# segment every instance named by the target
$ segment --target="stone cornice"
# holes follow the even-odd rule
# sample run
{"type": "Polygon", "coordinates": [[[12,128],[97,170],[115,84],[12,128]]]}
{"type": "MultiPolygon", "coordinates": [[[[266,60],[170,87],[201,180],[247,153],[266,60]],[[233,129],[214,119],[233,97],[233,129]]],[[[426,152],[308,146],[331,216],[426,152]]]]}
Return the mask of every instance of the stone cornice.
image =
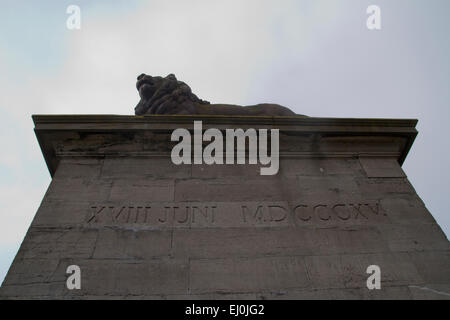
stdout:
{"type": "Polygon", "coordinates": [[[193,129],[193,120],[201,120],[204,129],[213,127],[218,129],[233,128],[269,128],[276,128],[280,130],[281,138],[280,145],[291,146],[295,148],[280,148],[280,156],[287,156],[385,156],[396,157],[400,165],[404,161],[417,134],[416,125],[418,120],[412,119],[375,119],[341,118],[285,117],[243,116],[219,116],[173,115],[134,116],[122,115],[32,115],[36,135],[51,175],[53,176],[61,156],[105,156],[109,155],[122,156],[126,155],[137,156],[158,156],[170,154],[165,150],[147,149],[145,145],[153,142],[153,138],[148,136],[149,133],[169,133],[178,127],[193,129]],[[87,135],[100,135],[111,137],[124,137],[139,147],[130,149],[122,146],[129,142],[120,141],[115,149],[108,148],[106,142],[100,149],[99,144],[91,145],[87,148],[64,148],[68,143],[73,144],[87,135]]]}

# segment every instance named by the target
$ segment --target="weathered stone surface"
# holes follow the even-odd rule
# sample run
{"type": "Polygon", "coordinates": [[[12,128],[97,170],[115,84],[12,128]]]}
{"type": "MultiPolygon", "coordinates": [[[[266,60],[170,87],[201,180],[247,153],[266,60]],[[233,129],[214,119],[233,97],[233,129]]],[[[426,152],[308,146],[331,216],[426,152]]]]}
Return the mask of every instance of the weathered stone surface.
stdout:
{"type": "Polygon", "coordinates": [[[363,168],[366,173],[367,177],[372,178],[397,178],[406,176],[401,168],[395,158],[374,158],[360,157],[360,162],[363,168]]]}
{"type": "Polygon", "coordinates": [[[138,117],[114,116],[35,116],[36,133],[53,179],[0,290],[0,297],[7,299],[365,299],[450,299],[450,244],[402,171],[401,165],[415,136],[415,121],[301,118],[247,117],[195,117],[178,115],[138,117]],[[203,121],[203,128],[280,128],[280,170],[275,176],[260,176],[260,165],[221,165],[189,164],[176,166],[170,161],[171,131],[181,126],[192,131],[194,119],[203,121]],[[81,267],[81,290],[68,290],[66,269],[70,264],[81,267]],[[366,285],[368,265],[378,265],[381,269],[381,290],[369,290],[366,285]]]}

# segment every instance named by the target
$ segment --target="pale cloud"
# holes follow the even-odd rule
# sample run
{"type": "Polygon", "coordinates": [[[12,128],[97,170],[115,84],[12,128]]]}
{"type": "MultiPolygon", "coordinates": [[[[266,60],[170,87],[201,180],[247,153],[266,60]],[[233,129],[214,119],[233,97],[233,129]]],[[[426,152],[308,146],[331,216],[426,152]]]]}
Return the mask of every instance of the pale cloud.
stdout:
{"type": "Polygon", "coordinates": [[[194,92],[212,102],[245,103],[257,76],[279,59],[286,47],[294,50],[288,52],[305,54],[314,43],[309,39],[326,29],[332,29],[334,20],[335,4],[322,11],[323,3],[300,7],[296,1],[287,1],[282,5],[276,5],[271,1],[251,1],[157,1],[151,2],[132,15],[93,18],[84,22],[80,31],[69,32],[66,39],[68,56],[65,63],[56,75],[40,81],[38,93],[41,104],[36,106],[37,112],[64,113],[110,113],[125,114],[133,112],[133,104],[137,103],[137,94],[134,87],[135,77],[143,72],[157,75],[176,74],[178,78],[190,84],[194,92]]]}

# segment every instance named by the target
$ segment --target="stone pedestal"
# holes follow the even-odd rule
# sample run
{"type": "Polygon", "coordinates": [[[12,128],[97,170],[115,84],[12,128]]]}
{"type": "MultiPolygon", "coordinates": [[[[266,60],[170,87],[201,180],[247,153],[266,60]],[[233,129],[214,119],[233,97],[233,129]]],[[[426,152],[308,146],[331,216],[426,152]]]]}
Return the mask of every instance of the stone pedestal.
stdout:
{"type": "Polygon", "coordinates": [[[449,242],[410,184],[401,167],[416,135],[416,120],[302,118],[292,117],[151,116],[38,115],[33,117],[37,137],[53,179],[0,290],[1,298],[82,298],[183,299],[188,298],[281,299],[324,298],[328,299],[417,298],[450,298],[450,249],[449,242]],[[280,129],[280,169],[276,176],[260,176],[261,165],[173,164],[170,157],[171,148],[177,143],[169,141],[172,131],[178,128],[193,129],[193,120],[201,120],[204,128],[280,129]],[[81,290],[68,290],[66,269],[71,264],[81,268],[81,290]],[[366,285],[368,265],[378,265],[381,270],[381,289],[369,290],[366,285]]]}

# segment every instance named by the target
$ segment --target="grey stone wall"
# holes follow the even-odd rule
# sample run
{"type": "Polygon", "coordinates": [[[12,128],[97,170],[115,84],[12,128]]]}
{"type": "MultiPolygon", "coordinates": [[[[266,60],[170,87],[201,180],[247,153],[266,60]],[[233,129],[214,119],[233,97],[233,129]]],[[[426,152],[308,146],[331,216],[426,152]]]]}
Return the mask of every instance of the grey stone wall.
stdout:
{"type": "MultiPolygon", "coordinates": [[[[36,126],[39,140],[53,178],[40,207],[0,290],[1,298],[54,298],[77,299],[101,298],[160,299],[393,299],[450,298],[450,247],[447,239],[410,184],[398,161],[408,144],[407,139],[384,129],[384,135],[368,133],[356,135],[345,125],[331,137],[323,134],[330,125],[320,126],[315,133],[292,135],[289,131],[302,125],[271,124],[281,130],[280,172],[273,176],[260,176],[259,165],[173,165],[167,152],[170,148],[170,131],[147,126],[138,130],[115,124],[99,132],[103,119],[97,125],[77,123],[65,132],[46,126],[40,134],[40,122],[36,126]],[[81,290],[66,289],[66,267],[74,264],[81,267],[81,290]],[[381,269],[381,290],[368,290],[366,267],[377,264],[381,269]]],[[[243,127],[231,121],[228,126],[243,127]]]]}

